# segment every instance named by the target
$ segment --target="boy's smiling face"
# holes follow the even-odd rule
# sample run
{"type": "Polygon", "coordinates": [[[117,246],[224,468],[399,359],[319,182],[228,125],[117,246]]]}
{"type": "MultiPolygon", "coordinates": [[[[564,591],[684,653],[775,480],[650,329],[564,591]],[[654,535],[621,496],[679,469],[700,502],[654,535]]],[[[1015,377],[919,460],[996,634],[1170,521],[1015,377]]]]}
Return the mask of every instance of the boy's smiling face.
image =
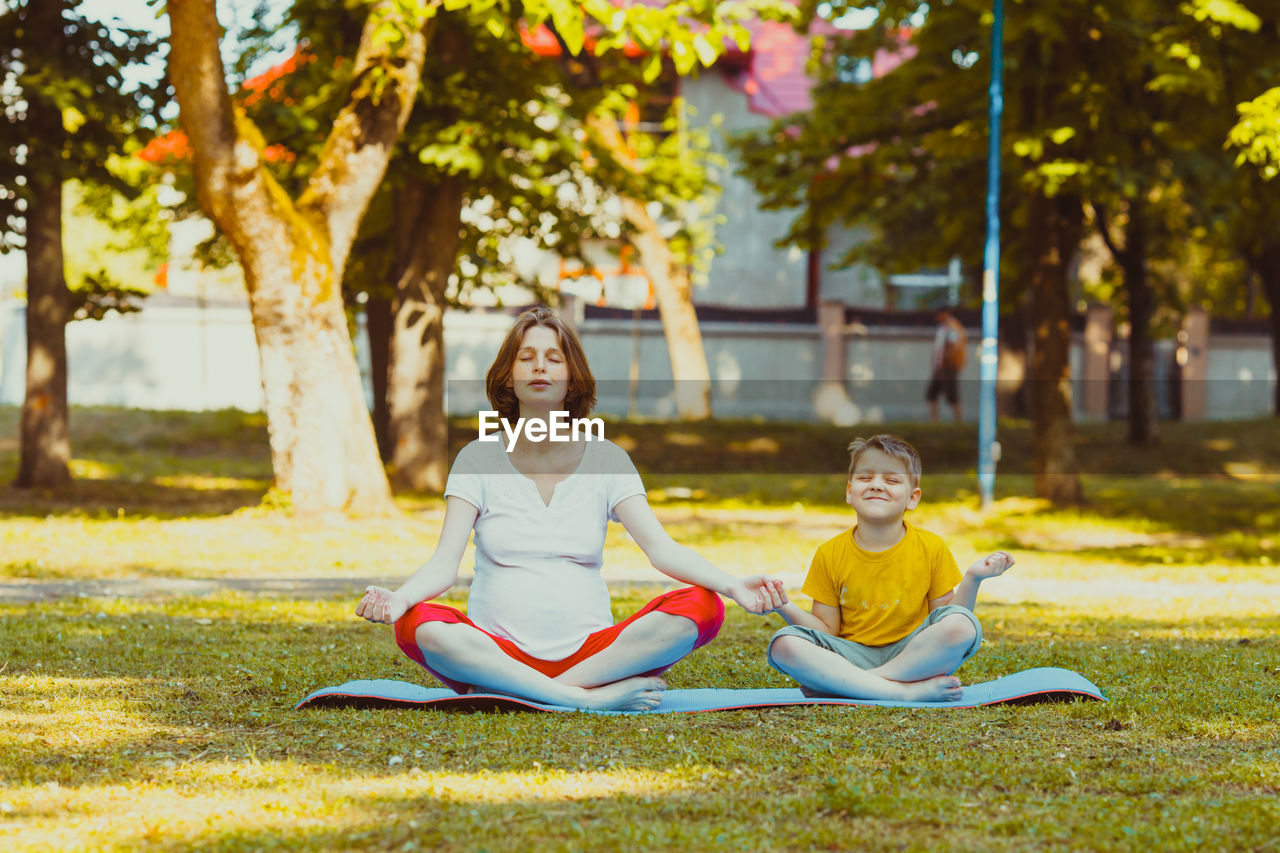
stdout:
{"type": "Polygon", "coordinates": [[[891,521],[896,518],[900,519],[907,510],[914,509],[920,500],[921,492],[918,486],[912,484],[906,463],[878,449],[866,448],[859,456],[846,489],[846,502],[855,509],[860,521],[891,521]]]}

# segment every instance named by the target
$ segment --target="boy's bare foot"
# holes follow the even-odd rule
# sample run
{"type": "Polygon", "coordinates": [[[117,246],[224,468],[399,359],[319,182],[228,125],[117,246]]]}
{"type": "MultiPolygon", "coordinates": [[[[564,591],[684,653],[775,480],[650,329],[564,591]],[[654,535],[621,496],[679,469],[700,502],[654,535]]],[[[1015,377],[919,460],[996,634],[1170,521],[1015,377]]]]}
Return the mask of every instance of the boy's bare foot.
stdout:
{"type": "Polygon", "coordinates": [[[900,683],[905,692],[902,698],[908,701],[959,701],[962,697],[962,688],[960,679],[953,676],[937,676],[923,681],[900,683]]]}
{"type": "Polygon", "coordinates": [[[593,710],[648,711],[656,708],[661,700],[661,693],[666,687],[666,682],[662,678],[637,676],[593,688],[584,689],[585,700],[581,707],[593,710]]]}

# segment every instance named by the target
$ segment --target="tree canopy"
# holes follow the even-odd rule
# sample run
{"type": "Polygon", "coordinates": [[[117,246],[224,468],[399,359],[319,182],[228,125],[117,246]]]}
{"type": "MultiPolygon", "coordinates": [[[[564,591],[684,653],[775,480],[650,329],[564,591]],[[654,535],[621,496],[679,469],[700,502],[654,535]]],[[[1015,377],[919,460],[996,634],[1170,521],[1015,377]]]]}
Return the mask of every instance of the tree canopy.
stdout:
{"type": "MultiPolygon", "coordinates": [[[[1226,128],[1221,121],[1223,100],[1257,92],[1259,78],[1276,79],[1275,15],[1261,17],[1234,0],[1195,0],[1183,4],[1057,1],[1045,4],[1015,3],[1006,6],[1003,151],[1001,295],[1006,310],[1029,306],[1037,353],[1061,351],[1032,378],[1034,394],[1065,386],[1069,306],[1081,293],[1070,294],[1072,261],[1092,233],[1108,248],[1131,336],[1131,438],[1142,442],[1154,438],[1150,329],[1157,307],[1241,287],[1227,199],[1234,194],[1237,208],[1267,204],[1223,169],[1226,128]],[[1181,273],[1189,267],[1222,275],[1210,284],[1181,273]]],[[[843,261],[867,260],[886,272],[905,271],[960,256],[970,270],[978,269],[983,241],[991,10],[986,2],[959,0],[952,3],[878,2],[872,24],[857,32],[832,28],[855,4],[837,2],[806,5],[815,47],[813,62],[820,79],[812,112],[785,118],[739,141],[745,167],[770,206],[799,210],[786,240],[800,246],[822,245],[832,226],[870,225],[870,237],[849,249],[843,261]]],[[[1070,417],[1070,399],[1055,392],[1053,421],[1070,417]]]]}
{"type": "MultiPolygon", "coordinates": [[[[321,78],[334,83],[280,107],[300,110],[304,127],[308,108],[336,97],[332,123],[319,123],[313,164],[289,186],[272,172],[262,129],[228,98],[224,69],[217,49],[219,31],[211,0],[168,0],[171,31],[170,72],[182,110],[182,124],[192,143],[199,201],[237,252],[246,276],[260,349],[277,485],[303,511],[346,509],[380,511],[389,505],[389,495],[365,417],[339,290],[361,222],[375,197],[417,100],[428,52],[449,47],[439,40],[446,15],[460,16],[498,38],[546,23],[554,27],[572,55],[588,47],[598,54],[635,45],[651,57],[646,68],[661,71],[661,55],[670,55],[679,69],[712,62],[727,38],[742,39],[750,35],[743,24],[761,9],[788,9],[780,0],[746,0],[724,4],[703,0],[657,5],[538,0],[517,4],[487,0],[452,0],[424,4],[415,0],[376,0],[348,5],[362,14],[354,55],[320,67],[321,78]]],[[[476,130],[476,120],[459,113],[441,117],[445,125],[417,151],[418,160],[482,175],[486,167],[458,145],[476,130]]],[[[555,149],[532,138],[522,166],[529,167],[555,149]]],[[[302,14],[320,7],[300,2],[296,8],[302,14]]]]}

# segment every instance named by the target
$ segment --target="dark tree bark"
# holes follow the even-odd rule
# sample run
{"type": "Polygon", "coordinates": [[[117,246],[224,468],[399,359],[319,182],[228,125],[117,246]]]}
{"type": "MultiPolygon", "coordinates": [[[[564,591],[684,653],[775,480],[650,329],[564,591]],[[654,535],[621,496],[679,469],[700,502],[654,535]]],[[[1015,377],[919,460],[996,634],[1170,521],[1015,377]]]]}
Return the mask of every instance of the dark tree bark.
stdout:
{"type": "Polygon", "coordinates": [[[64,330],[69,318],[69,296],[64,278],[61,233],[62,184],[59,177],[40,177],[33,180],[31,205],[27,215],[27,242],[28,298],[26,313],[27,354],[25,397],[21,417],[21,448],[19,469],[15,485],[21,488],[48,488],[64,486],[72,482],[68,466],[71,452],[67,392],[68,369],[64,330]]]}
{"type": "Polygon", "coordinates": [[[355,61],[353,92],[335,121],[317,167],[300,198],[293,202],[266,170],[261,153],[265,143],[255,127],[230,102],[219,52],[215,0],[168,0],[171,31],[169,70],[181,109],[181,123],[191,142],[200,203],[237,251],[245,276],[259,350],[276,487],[290,494],[296,511],[310,513],[345,510],[368,513],[393,512],[389,485],[381,463],[346,322],[339,284],[360,220],[384,174],[395,142],[413,105],[425,55],[429,25],[401,4],[385,0],[371,4],[355,61]]]}
{"type": "MultiPolygon", "coordinates": [[[[25,396],[21,416],[19,470],[14,484],[21,488],[50,488],[70,484],[69,462],[71,453],[67,391],[68,366],[64,331],[70,316],[70,301],[65,280],[62,241],[62,141],[65,134],[59,107],[37,96],[30,99],[27,118],[35,137],[43,143],[29,153],[30,204],[26,214],[26,255],[28,296],[26,314],[27,355],[25,396]]],[[[61,0],[44,0],[27,4],[24,23],[49,46],[49,56],[61,56],[64,37],[61,0]]]]}
{"type": "Polygon", "coordinates": [[[1033,479],[1036,494],[1059,505],[1077,503],[1083,498],[1074,448],[1071,377],[1069,360],[1070,332],[1069,272],[1071,260],[1078,248],[1083,226],[1081,199],[1072,195],[1047,196],[1035,191],[1028,200],[1028,229],[1031,252],[1030,309],[1034,345],[1031,361],[1031,404],[1034,448],[1033,479]]]}
{"type": "Polygon", "coordinates": [[[1155,386],[1155,360],[1151,324],[1154,313],[1154,294],[1147,271],[1147,254],[1149,225],[1145,205],[1139,195],[1128,199],[1128,222],[1124,230],[1124,246],[1117,245],[1111,233],[1109,218],[1104,206],[1093,204],[1098,229],[1112,255],[1121,268],[1127,297],[1130,329],[1129,346],[1129,379],[1127,390],[1129,409],[1129,443],[1139,446],[1153,445],[1158,441],[1158,425],[1155,386]]]}
{"type": "Polygon", "coordinates": [[[434,184],[410,180],[397,194],[396,240],[397,274],[393,333],[391,338],[387,398],[393,476],[397,486],[418,491],[443,492],[448,471],[448,427],[444,404],[445,357],[443,331],[446,286],[456,264],[461,236],[461,213],[467,182],[463,176],[441,176],[434,184]]]}
{"type": "Polygon", "coordinates": [[[372,297],[365,302],[366,333],[370,349],[370,367],[373,401],[372,420],[380,456],[384,462],[389,462],[391,457],[391,444],[389,432],[389,413],[387,404],[390,348],[390,343],[394,326],[393,304],[391,299],[372,297]]]}
{"type": "MultiPolygon", "coordinates": [[[[1071,339],[1069,285],[1071,267],[1084,228],[1082,202],[1076,193],[1063,191],[1051,196],[1039,185],[1026,196],[1026,268],[1028,277],[1027,307],[1030,342],[1029,399],[1033,436],[1033,483],[1036,495],[1061,506],[1081,502],[1082,490],[1074,446],[1073,401],[1069,355],[1071,339]]],[[[1047,49],[1030,33],[1010,51],[1029,72],[1012,81],[1011,96],[1020,99],[1021,132],[1038,133],[1057,124],[1057,88],[1044,82],[1058,78],[1053,68],[1077,48],[1069,43],[1047,49]]]]}

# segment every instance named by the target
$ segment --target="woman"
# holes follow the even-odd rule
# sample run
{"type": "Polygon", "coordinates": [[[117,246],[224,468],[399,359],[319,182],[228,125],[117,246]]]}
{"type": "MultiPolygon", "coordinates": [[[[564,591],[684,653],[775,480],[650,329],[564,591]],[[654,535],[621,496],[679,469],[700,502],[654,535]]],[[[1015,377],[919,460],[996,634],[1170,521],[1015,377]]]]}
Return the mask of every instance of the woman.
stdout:
{"type": "MultiPolygon", "coordinates": [[[[726,595],[752,613],[764,613],[780,597],[781,583],[762,576],[734,578],[671,539],[648,505],[642,482],[626,452],[608,440],[531,441],[524,434],[508,452],[507,441],[472,441],[456,457],[445,491],[446,509],[442,532],[434,554],[396,591],[370,586],[356,609],[357,615],[374,622],[395,623],[397,641],[405,653],[458,693],[477,690],[507,693],[550,704],[598,710],[647,710],[656,707],[666,684],[658,675],[716,635],[724,618],[723,605],[715,593],[726,595]],[[608,520],[619,520],[658,571],[692,586],[660,595],[624,623],[612,624],[609,595],[600,571],[608,520]],[[474,528],[477,565],[466,612],[428,602],[455,584],[462,553],[474,528]]],[[[551,413],[567,410],[571,419],[584,418],[595,404],[595,384],[576,333],[544,307],[522,313],[506,336],[485,379],[488,399],[504,420],[551,423],[551,413]]]]}

